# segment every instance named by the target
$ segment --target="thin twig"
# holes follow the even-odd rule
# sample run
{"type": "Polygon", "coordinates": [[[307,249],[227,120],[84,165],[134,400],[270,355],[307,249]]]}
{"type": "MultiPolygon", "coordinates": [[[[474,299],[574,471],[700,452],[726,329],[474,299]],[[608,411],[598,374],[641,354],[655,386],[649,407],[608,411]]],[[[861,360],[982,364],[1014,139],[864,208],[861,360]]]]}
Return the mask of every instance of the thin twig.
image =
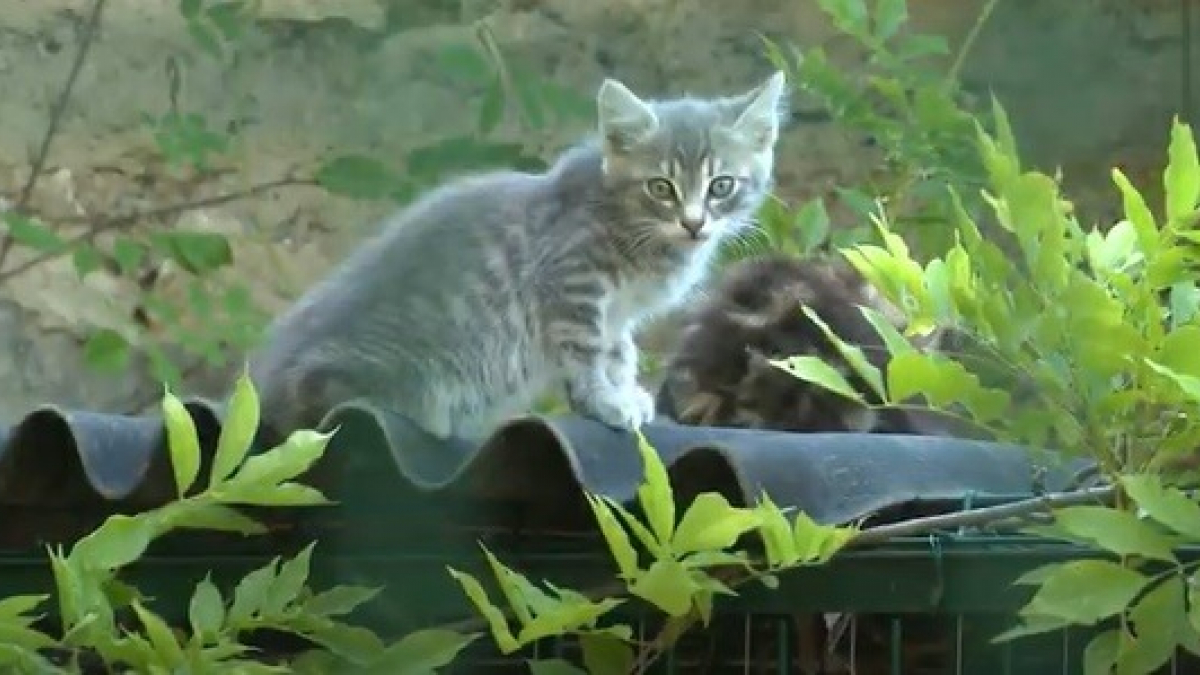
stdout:
{"type": "Polygon", "coordinates": [[[995,506],[920,518],[868,528],[862,531],[851,540],[850,546],[864,546],[882,543],[895,538],[924,534],[939,530],[973,526],[981,526],[1026,517],[1058,508],[1095,502],[1106,502],[1114,496],[1116,491],[1115,486],[1107,485],[1069,492],[1051,493],[1025,500],[995,506]]]}
{"type": "MultiPolygon", "coordinates": [[[[88,20],[84,27],[77,53],[66,82],[51,111],[49,123],[25,184],[13,210],[19,213],[24,212],[27,208],[38,179],[47,161],[52,143],[58,133],[64,113],[72,95],[76,82],[88,55],[107,0],[95,0],[88,20]]],[[[5,236],[0,243],[0,269],[10,253],[15,240],[10,236],[5,236]]]]}
{"type": "MultiPolygon", "coordinates": [[[[113,216],[68,216],[57,218],[49,217],[43,218],[49,222],[70,223],[89,223],[90,227],[86,232],[66,240],[66,244],[57,251],[45,253],[25,261],[7,270],[0,270],[0,282],[7,280],[36,266],[61,256],[78,244],[89,242],[99,233],[120,228],[145,219],[175,215],[196,209],[220,205],[248,198],[283,187],[316,185],[312,179],[286,178],[253,186],[244,190],[202,199],[113,216]]],[[[4,258],[0,257],[0,265],[4,258]]]]}

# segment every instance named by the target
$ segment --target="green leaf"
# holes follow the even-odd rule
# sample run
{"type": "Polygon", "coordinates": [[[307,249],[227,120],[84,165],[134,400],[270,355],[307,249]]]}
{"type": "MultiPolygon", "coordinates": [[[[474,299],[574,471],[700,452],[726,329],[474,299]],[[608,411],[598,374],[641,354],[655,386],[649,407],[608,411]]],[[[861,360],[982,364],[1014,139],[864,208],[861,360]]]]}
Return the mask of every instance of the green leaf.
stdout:
{"type": "Polygon", "coordinates": [[[1083,655],[1083,675],[1112,675],[1112,669],[1116,663],[1120,649],[1121,635],[1117,629],[1110,629],[1097,634],[1088,642],[1083,655]]]}
{"type": "Polygon", "coordinates": [[[802,310],[806,317],[816,325],[834,346],[858,376],[865,380],[875,393],[882,400],[887,400],[887,395],[879,369],[866,358],[861,348],[845,342],[811,307],[803,306],[802,310]]]}
{"type": "Polygon", "coordinates": [[[1154,527],[1140,520],[1131,512],[1100,506],[1073,506],[1054,510],[1055,521],[1054,525],[1028,528],[1040,534],[1054,536],[1061,533],[1068,539],[1081,540],[1085,543],[1096,545],[1119,556],[1141,556],[1170,563],[1178,563],[1172,551],[1177,542],[1154,527]]]}
{"type": "Polygon", "coordinates": [[[388,647],[379,658],[372,662],[364,674],[393,675],[429,675],[452,663],[460,652],[479,637],[478,633],[465,634],[443,629],[425,629],[408,634],[398,642],[388,647]]]}
{"type": "Polygon", "coordinates": [[[679,617],[685,615],[691,608],[693,595],[697,588],[688,570],[678,561],[671,559],[658,559],[629,587],[630,593],[654,605],[671,617],[679,617]]]}
{"type": "Polygon", "coordinates": [[[75,246],[72,255],[73,266],[76,272],[81,279],[86,278],[89,274],[102,268],[104,264],[104,259],[100,251],[90,244],[86,242],[81,242],[75,246]]]}
{"type": "Polygon", "coordinates": [[[761,523],[759,531],[764,543],[764,550],[768,564],[772,570],[793,565],[799,561],[800,557],[791,525],[784,514],[764,491],[761,496],[757,508],[760,514],[761,523]]]}
{"type": "Polygon", "coordinates": [[[475,609],[484,617],[488,624],[493,638],[502,654],[508,655],[520,648],[520,644],[512,633],[502,611],[491,602],[486,591],[478,581],[472,575],[447,567],[449,573],[460,585],[475,609]]]}
{"type": "Polygon", "coordinates": [[[128,370],[131,355],[128,343],[120,333],[110,329],[99,329],[91,334],[84,345],[84,358],[89,367],[102,372],[118,372],[128,370]]]}
{"type": "Polygon", "coordinates": [[[1132,226],[1136,232],[1139,247],[1145,254],[1151,254],[1157,249],[1159,240],[1158,228],[1153,215],[1141,194],[1118,168],[1112,168],[1112,178],[1121,193],[1125,218],[1132,226]]]}
{"type": "Polygon", "coordinates": [[[519,143],[509,142],[486,141],[470,136],[462,136],[444,139],[412,150],[407,154],[407,166],[409,175],[430,182],[439,182],[454,174],[466,171],[475,172],[495,168],[541,170],[546,165],[542,159],[525,154],[525,147],[519,143]]]}
{"type": "Polygon", "coordinates": [[[760,525],[761,519],[755,510],[731,506],[724,496],[718,492],[705,492],[698,495],[684,514],[671,540],[671,550],[678,556],[699,551],[722,550],[732,547],[739,537],[760,525]]]}
{"type": "Polygon", "coordinates": [[[1184,394],[1190,399],[1192,403],[1200,403],[1200,377],[1183,374],[1156,362],[1150,359],[1145,359],[1146,364],[1157,373],[1163,376],[1177,386],[1179,391],[1184,394]]]}
{"type": "Polygon", "coordinates": [[[1150,580],[1140,573],[1110,561],[1086,559],[1054,565],[1045,575],[1041,586],[1021,613],[1060,618],[1073,624],[1089,626],[1125,610],[1150,580]]]}
{"type": "Polygon", "coordinates": [[[234,590],[233,598],[226,615],[226,625],[233,629],[241,629],[249,626],[249,620],[258,614],[270,591],[276,575],[276,569],[279,563],[279,558],[275,558],[265,565],[250,572],[239,581],[234,590]]]}
{"type": "Polygon", "coordinates": [[[140,602],[136,601],[131,605],[139,619],[152,646],[161,659],[162,664],[173,669],[184,664],[185,658],[182,650],[174,634],[164,620],[154,613],[143,606],[140,602]]]}
{"type": "Polygon", "coordinates": [[[1200,200],[1200,161],[1191,128],[1176,117],[1172,122],[1170,141],[1168,151],[1168,165],[1164,171],[1163,182],[1166,204],[1166,217],[1173,221],[1181,219],[1195,211],[1200,200]]]}
{"type": "Polygon", "coordinates": [[[675,503],[667,472],[656,450],[651,446],[642,433],[638,430],[637,435],[638,447],[642,460],[644,474],[643,481],[637,489],[639,503],[657,540],[664,546],[668,546],[672,537],[675,523],[675,503]]]}
{"type": "Polygon", "coordinates": [[[198,16],[201,6],[202,0],[179,0],[179,10],[182,16],[186,19],[190,19],[198,16]]]}
{"type": "Polygon", "coordinates": [[[618,568],[619,577],[626,580],[632,579],[639,570],[636,552],[631,543],[628,535],[607,504],[607,498],[587,492],[585,495],[596,519],[597,523],[618,568]]]}
{"type": "Polygon", "coordinates": [[[1153,673],[1171,660],[1177,646],[1186,642],[1195,648],[1197,636],[1191,631],[1185,606],[1185,590],[1182,576],[1170,575],[1138,600],[1128,613],[1136,635],[1131,644],[1119,654],[1117,661],[1119,673],[1153,673]]]}
{"type": "Polygon", "coordinates": [[[865,403],[863,397],[850,384],[842,374],[819,357],[813,356],[795,356],[785,359],[771,361],[772,365],[776,366],[803,381],[815,384],[827,390],[860,403],[865,403]]]}
{"type": "Polygon", "coordinates": [[[255,491],[293,479],[305,472],[322,456],[331,435],[311,430],[296,430],[282,445],[246,459],[236,473],[210,492],[214,498],[227,503],[254,503],[255,491]]]}
{"type": "Polygon", "coordinates": [[[316,644],[355,664],[364,665],[380,657],[384,652],[384,646],[378,636],[369,629],[326,620],[322,620],[304,624],[303,635],[316,644]]]}
{"type": "Polygon", "coordinates": [[[131,516],[118,514],[109,517],[99,527],[77,541],[71,549],[70,560],[88,569],[103,570],[110,570],[122,567],[136,561],[142,556],[152,540],[159,533],[151,513],[144,516],[131,516]]]}
{"type": "Polygon", "coordinates": [[[906,0],[878,0],[875,7],[874,17],[875,29],[875,36],[880,42],[885,42],[895,35],[901,26],[906,22],[908,17],[906,0]]]}
{"type": "Polygon", "coordinates": [[[505,92],[502,79],[497,75],[492,80],[485,91],[479,109],[477,127],[480,133],[484,135],[492,133],[500,122],[503,116],[505,100],[505,92]]]}
{"type": "Polygon", "coordinates": [[[3,219],[6,226],[8,235],[16,244],[30,248],[42,253],[56,254],[64,251],[68,246],[67,242],[46,225],[33,219],[12,211],[4,212],[3,219]]]}
{"type": "Polygon", "coordinates": [[[1200,635],[1200,573],[1193,573],[1189,578],[1186,586],[1188,595],[1188,618],[1193,634],[1200,635]]]}
{"type": "Polygon", "coordinates": [[[313,541],[293,557],[280,565],[278,571],[260,602],[259,611],[268,616],[280,614],[297,601],[303,591],[309,576],[312,552],[316,545],[313,541]]]}
{"type": "Polygon", "coordinates": [[[316,594],[304,602],[304,611],[315,615],[328,617],[341,616],[349,613],[361,605],[375,598],[381,591],[382,587],[371,587],[340,585],[316,594]]]}
{"type": "Polygon", "coordinates": [[[580,668],[563,659],[543,659],[539,660],[526,660],[531,675],[596,675],[580,668]]]}
{"type": "Polygon", "coordinates": [[[168,447],[178,495],[183,496],[195,481],[200,468],[201,452],[197,430],[193,419],[181,401],[168,390],[163,394],[162,411],[167,435],[168,447]]]}
{"type": "Polygon", "coordinates": [[[388,197],[396,187],[399,181],[389,168],[377,159],[361,155],[344,155],[329,160],[318,169],[314,178],[316,182],[330,192],[343,196],[360,199],[382,199],[388,197]]]}
{"type": "Polygon", "coordinates": [[[220,483],[232,474],[242,462],[250,450],[259,425],[260,413],[258,395],[246,369],[236,381],[228,406],[228,411],[220,434],[216,451],[213,460],[209,484],[210,488],[220,483]]]}
{"type": "Polygon", "coordinates": [[[468,84],[484,84],[493,73],[492,69],[487,59],[482,55],[478,49],[462,44],[451,44],[441,48],[436,57],[442,72],[459,79],[468,84]]]}
{"type": "Polygon", "coordinates": [[[632,647],[625,641],[609,633],[581,633],[579,637],[584,669],[588,675],[625,675],[631,673],[636,660],[632,647]]]}
{"type": "Polygon", "coordinates": [[[266,487],[256,491],[244,490],[238,492],[237,503],[254,506],[284,507],[329,505],[333,503],[318,489],[296,482],[285,482],[274,486],[266,487]]]}
{"type": "MultiPolygon", "coordinates": [[[[869,306],[859,306],[862,315],[875,330],[886,346],[891,356],[913,351],[916,349],[910,341],[904,338],[892,321],[879,311],[869,306]]],[[[883,401],[891,400],[884,396],[883,401]]]]}
{"type": "Polygon", "coordinates": [[[807,255],[817,250],[825,242],[828,237],[831,226],[831,221],[822,199],[818,198],[806,203],[797,213],[795,217],[793,227],[798,236],[800,252],[807,255]]]}
{"type": "Polygon", "coordinates": [[[205,8],[205,15],[220,32],[226,40],[233,40],[240,36],[249,21],[246,10],[246,3],[241,0],[230,0],[215,3],[205,8]]]}
{"type": "Polygon", "coordinates": [[[229,506],[205,501],[177,501],[160,508],[159,514],[162,520],[164,528],[176,528],[219,531],[250,535],[264,534],[268,531],[265,526],[229,506]]]}
{"type": "Polygon", "coordinates": [[[208,575],[195,588],[189,603],[188,615],[190,624],[193,631],[198,634],[205,643],[212,643],[218,635],[222,627],[225,616],[225,607],[220,592],[212,582],[208,575]]]}
{"type": "Polygon", "coordinates": [[[206,232],[173,231],[153,233],[150,238],[154,247],[169,257],[184,270],[192,274],[201,275],[230,265],[233,261],[233,250],[228,240],[223,234],[206,232]]]}
{"type": "Polygon", "coordinates": [[[221,40],[217,32],[209,25],[202,22],[201,18],[198,17],[187,21],[187,28],[189,33],[203,51],[214,57],[220,57],[222,54],[222,47],[221,40]]]}
{"type": "Polygon", "coordinates": [[[983,386],[976,375],[959,363],[934,354],[910,351],[894,355],[888,363],[887,385],[892,401],[901,402],[916,394],[924,395],[934,407],[945,409],[955,404],[962,404],[978,422],[986,423],[1001,417],[1009,408],[1010,398],[1005,390],[983,386]]]}
{"type": "Polygon", "coordinates": [[[801,510],[796,515],[793,526],[793,536],[796,548],[800,553],[799,562],[809,564],[822,564],[828,561],[854,539],[857,530],[851,527],[838,527],[818,524],[801,510]]]}
{"type": "Polygon", "coordinates": [[[1158,477],[1149,474],[1123,475],[1119,479],[1123,489],[1134,502],[1154,520],[1193,540],[1200,539],[1200,506],[1179,490],[1165,486],[1158,477]]]}
{"type": "Polygon", "coordinates": [[[146,255],[146,249],[143,244],[128,237],[118,236],[113,243],[112,255],[121,273],[125,275],[131,275],[140,268],[146,255]]]}

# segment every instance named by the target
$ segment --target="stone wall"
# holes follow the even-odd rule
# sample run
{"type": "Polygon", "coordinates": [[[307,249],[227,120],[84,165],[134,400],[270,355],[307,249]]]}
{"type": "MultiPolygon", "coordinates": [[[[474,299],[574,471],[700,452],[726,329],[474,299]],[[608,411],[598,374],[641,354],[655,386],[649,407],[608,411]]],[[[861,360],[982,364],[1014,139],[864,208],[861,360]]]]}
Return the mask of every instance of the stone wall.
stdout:
{"type": "MultiPolygon", "coordinates": [[[[108,0],[103,22],[50,155],[34,201],[43,212],[79,217],[157,207],[271,181],[314,163],[327,149],[366,150],[399,157],[406,149],[467,129],[473,122],[462,91],[433,63],[432,54],[451,41],[470,42],[473,22],[485,20],[506,51],[520,55],[546,76],[589,93],[605,75],[616,75],[638,90],[699,93],[748,88],[769,72],[754,33],[761,32],[806,46],[820,45],[854,69],[849,53],[812,0],[744,0],[738,3],[661,0],[263,0],[263,20],[232,65],[200,57],[173,0],[108,0]],[[241,129],[237,148],[219,174],[198,185],[161,164],[141,120],[142,113],[161,114],[171,101],[168,61],[174,59],[182,76],[178,106],[241,129]]],[[[1181,34],[1175,0],[1007,0],[998,4],[963,71],[966,85],[976,92],[996,91],[1009,109],[1026,153],[1043,166],[1061,165],[1082,194],[1109,194],[1107,168],[1117,163],[1149,176],[1159,168],[1168,120],[1180,108],[1181,34]]],[[[80,285],[68,261],[54,261],[3,281],[0,309],[0,416],[14,417],[43,400],[113,409],[153,400],[157,390],[140,371],[120,379],[86,373],[77,345],[82,326],[119,324],[133,308],[129,283],[95,274],[80,285]]],[[[257,198],[186,213],[192,224],[221,230],[238,242],[235,274],[250,281],[259,300],[270,309],[282,307],[360,237],[384,207],[335,198],[316,190],[288,187],[257,198]]],[[[29,170],[29,157],[44,133],[50,108],[66,77],[92,0],[5,0],[0,12],[0,194],[14,200],[29,170]]],[[[781,152],[780,189],[790,196],[813,196],[868,168],[873,158],[857,141],[826,124],[790,130],[781,152]]],[[[961,42],[985,3],[980,0],[913,0],[913,26],[961,42]]],[[[228,372],[196,378],[197,391],[217,392],[228,372]]],[[[568,141],[581,128],[562,128],[543,140],[547,148],[568,141]]],[[[157,219],[155,226],[170,227],[173,215],[157,219]]]]}

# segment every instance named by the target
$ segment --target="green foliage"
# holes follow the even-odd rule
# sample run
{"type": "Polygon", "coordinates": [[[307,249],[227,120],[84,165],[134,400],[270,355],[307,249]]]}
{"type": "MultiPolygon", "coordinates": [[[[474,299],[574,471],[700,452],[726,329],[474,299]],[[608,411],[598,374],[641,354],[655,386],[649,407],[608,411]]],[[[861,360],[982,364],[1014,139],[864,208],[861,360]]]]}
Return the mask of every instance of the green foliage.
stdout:
{"type": "MultiPolygon", "coordinates": [[[[1190,127],[1174,121],[1163,175],[1164,203],[1154,210],[1118,169],[1112,175],[1124,203],[1124,218],[1107,229],[1083,227],[1052,177],[1022,168],[1007,121],[997,105],[998,133],[978,129],[976,146],[989,180],[983,195],[992,219],[1014,241],[1014,256],[986,236],[952,189],[954,243],[925,263],[918,261],[882,210],[873,218],[881,244],[863,244],[842,250],[847,259],[905,314],[913,333],[946,326],[963,336],[972,349],[962,354],[917,352],[884,322],[873,319],[892,356],[883,370],[851,357],[851,366],[876,388],[887,405],[925,405],[963,416],[1003,440],[1095,459],[1121,493],[1114,506],[1078,506],[1057,510],[1051,524],[1027,528],[1027,532],[1096,548],[1104,558],[1050,564],[1022,576],[1016,583],[1037,588],[1020,615],[1021,623],[998,640],[1118,618],[1120,627],[1102,630],[1088,646],[1087,673],[1148,673],[1164,663],[1178,646],[1200,654],[1200,628],[1188,612],[1200,603],[1195,589],[1196,563],[1182,564],[1175,553],[1180,546],[1200,543],[1200,505],[1188,488],[1195,484],[1200,421],[1188,413],[1200,402],[1200,362],[1194,347],[1200,335],[1197,282],[1200,205],[1200,162],[1190,127]]],[[[835,371],[793,358],[777,364],[800,378],[844,395],[857,396],[835,371]]]]}
{"type": "Polygon", "coordinates": [[[242,578],[232,590],[222,591],[209,576],[198,582],[187,605],[187,626],[171,626],[151,608],[149,600],[121,579],[122,571],[140,559],[158,538],[176,530],[199,529],[253,535],[265,532],[265,527],[236,509],[240,506],[314,506],[329,503],[319,491],[295,481],[323,455],[328,435],[298,430],[281,445],[257,454],[249,454],[259,414],[256,392],[247,376],[238,381],[205,490],[195,490],[201,466],[200,446],[194,423],[179,399],[166,392],[161,405],[179,498],[159,508],[131,515],[114,515],[63,553],[59,546],[48,551],[55,582],[55,595],[16,596],[0,601],[0,666],[13,673],[66,674],[82,672],[73,664],[57,666],[44,654],[47,649],[92,653],[110,667],[145,673],[193,672],[283,673],[288,672],[403,673],[427,675],[448,664],[475,636],[434,629],[416,632],[389,646],[367,629],[343,622],[342,618],[373,598],[381,589],[341,585],[318,592],[307,586],[314,543],[288,559],[276,558],[242,578]],[[306,638],[317,646],[290,665],[269,665],[242,641],[253,631],[282,631],[306,638]],[[39,611],[53,596],[61,637],[55,638],[33,627],[39,611]],[[118,618],[127,611],[138,619],[134,627],[118,618]]]}
{"type": "MultiPolygon", "coordinates": [[[[716,596],[736,595],[726,571],[739,570],[738,583],[757,580],[772,588],[779,582],[773,574],[792,567],[825,563],[854,538],[856,529],[819,525],[800,512],[792,521],[764,494],[755,508],[734,507],[719,493],[699,494],[681,516],[677,516],[673,493],[658,453],[638,434],[645,475],[636,495],[642,519],[609,497],[590,493],[586,495],[626,592],[663,612],[668,618],[668,636],[677,639],[685,627],[696,621],[709,624],[716,596]],[[757,534],[764,546],[761,560],[734,546],[747,535],[757,534]]],[[[560,659],[531,662],[533,673],[625,673],[635,658],[646,658],[637,652],[631,625],[601,625],[601,619],[627,601],[620,597],[593,597],[545,583],[545,591],[483,549],[510,616],[492,601],[482,583],[473,575],[450,567],[450,575],[459,583],[470,602],[486,620],[498,648],[507,655],[547,636],[571,635],[580,638],[586,670],[560,659]],[[512,619],[519,625],[514,633],[512,619]]],[[[658,648],[669,649],[671,638],[658,648]]]]}
{"type": "MultiPolygon", "coordinates": [[[[838,186],[833,201],[819,196],[793,208],[777,198],[768,202],[758,214],[760,236],[732,247],[725,259],[747,256],[764,250],[779,250],[805,256],[875,239],[869,220],[885,204],[891,209],[894,228],[916,249],[920,260],[952,243],[952,228],[945,226],[953,212],[951,191],[964,195],[969,213],[979,206],[975,194],[987,177],[977,155],[971,151],[979,113],[958,86],[958,72],[974,42],[971,36],[961,46],[948,70],[943,64],[951,53],[944,37],[907,31],[908,12],[906,0],[820,0],[819,6],[832,23],[864,56],[861,67],[849,70],[831,60],[821,47],[798,48],[763,38],[767,56],[798,89],[821,102],[832,117],[839,133],[871,141],[881,155],[880,167],[859,184],[838,186]],[[852,217],[850,222],[831,223],[829,209],[835,206],[852,217]]],[[[972,37],[989,16],[994,0],[985,6],[972,37]]]]}

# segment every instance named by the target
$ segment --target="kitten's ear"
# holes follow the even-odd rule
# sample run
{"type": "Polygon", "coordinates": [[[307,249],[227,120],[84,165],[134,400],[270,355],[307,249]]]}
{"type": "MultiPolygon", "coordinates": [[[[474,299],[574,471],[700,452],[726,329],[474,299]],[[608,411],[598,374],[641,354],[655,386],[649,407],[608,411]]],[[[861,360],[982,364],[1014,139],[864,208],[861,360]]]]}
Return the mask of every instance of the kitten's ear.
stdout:
{"type": "Polygon", "coordinates": [[[776,71],[767,81],[751,91],[733,100],[733,108],[736,118],[729,128],[732,132],[759,151],[765,151],[774,145],[778,137],[781,123],[786,114],[785,77],[783,71],[776,71]]]}
{"type": "Polygon", "coordinates": [[[621,151],[639,143],[656,130],[659,122],[651,107],[644,102],[622,83],[613,79],[605,79],[598,91],[597,98],[598,126],[606,148],[621,151]]]}

